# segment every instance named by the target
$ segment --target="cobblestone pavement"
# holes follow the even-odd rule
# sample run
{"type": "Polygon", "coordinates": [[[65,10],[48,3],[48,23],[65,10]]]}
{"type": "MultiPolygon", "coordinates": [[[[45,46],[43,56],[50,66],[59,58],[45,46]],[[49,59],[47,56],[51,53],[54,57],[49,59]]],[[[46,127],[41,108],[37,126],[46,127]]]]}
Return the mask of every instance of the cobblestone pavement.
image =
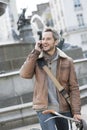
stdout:
{"type": "MultiPolygon", "coordinates": [[[[11,130],[39,130],[40,129],[41,130],[41,128],[39,124],[40,123],[32,125],[31,125],[18,128],[14,129],[11,130]]],[[[81,112],[84,119],[86,119],[87,122],[87,105],[86,105],[82,107],[82,111],[81,112]]],[[[75,130],[77,128],[73,129],[75,130]]],[[[74,125],[74,127],[75,127],[75,126],[74,125]]]]}

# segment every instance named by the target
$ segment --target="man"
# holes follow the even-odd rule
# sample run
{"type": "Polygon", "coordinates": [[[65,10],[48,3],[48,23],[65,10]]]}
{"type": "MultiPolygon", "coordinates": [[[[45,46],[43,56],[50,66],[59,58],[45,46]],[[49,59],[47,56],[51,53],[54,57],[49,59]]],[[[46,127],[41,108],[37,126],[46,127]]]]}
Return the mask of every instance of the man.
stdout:
{"type": "Polygon", "coordinates": [[[77,120],[79,120],[81,119],[80,110],[81,109],[80,102],[80,94],[76,76],[74,67],[73,62],[74,61],[63,52],[60,49],[56,48],[57,43],[58,45],[59,40],[59,36],[55,30],[49,27],[43,31],[42,38],[42,40],[37,42],[33,51],[30,53],[25,62],[21,68],[20,72],[20,76],[24,78],[32,78],[34,74],[35,76],[35,81],[33,99],[33,107],[36,111],[39,118],[39,120],[42,130],[68,130],[68,124],[67,120],[59,118],[57,118],[47,121],[49,122],[43,122],[50,117],[54,116],[52,113],[44,114],[43,110],[47,110],[51,109],[56,111],[66,116],[71,116],[71,114],[69,106],[65,99],[59,92],[50,78],[43,69],[39,66],[38,61],[40,58],[44,57],[45,61],[46,61],[49,68],[60,83],[66,90],[69,95],[70,95],[71,109],[73,117],[77,120]]]}

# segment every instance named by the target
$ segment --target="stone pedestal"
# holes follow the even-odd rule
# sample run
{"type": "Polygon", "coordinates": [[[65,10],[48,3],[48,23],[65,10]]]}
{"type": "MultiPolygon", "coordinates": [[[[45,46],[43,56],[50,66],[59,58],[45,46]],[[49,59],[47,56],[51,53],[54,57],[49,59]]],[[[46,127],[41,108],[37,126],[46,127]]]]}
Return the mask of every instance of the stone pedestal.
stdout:
{"type": "Polygon", "coordinates": [[[19,33],[20,31],[20,38],[21,42],[26,43],[33,43],[31,44],[35,43],[35,40],[33,36],[31,25],[30,24],[28,25],[24,25],[24,26],[20,28],[19,33]]]}
{"type": "Polygon", "coordinates": [[[82,48],[78,47],[76,48],[71,48],[63,51],[69,56],[72,57],[73,60],[79,59],[83,59],[84,58],[83,55],[82,48]]]}
{"type": "Polygon", "coordinates": [[[24,42],[26,43],[18,43],[6,44],[0,45],[0,74],[9,72],[17,70],[19,70],[21,66],[25,60],[27,56],[32,50],[34,48],[34,44],[30,43],[31,44],[24,42]]]}

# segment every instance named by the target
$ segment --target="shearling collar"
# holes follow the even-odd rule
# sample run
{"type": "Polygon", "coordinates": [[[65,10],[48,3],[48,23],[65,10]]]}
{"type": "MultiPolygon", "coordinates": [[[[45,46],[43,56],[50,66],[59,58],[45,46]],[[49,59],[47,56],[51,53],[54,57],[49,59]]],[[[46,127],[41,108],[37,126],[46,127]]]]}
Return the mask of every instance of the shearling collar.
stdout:
{"type": "MultiPolygon", "coordinates": [[[[63,58],[67,58],[68,57],[63,51],[58,48],[57,47],[58,55],[63,58]]],[[[39,58],[42,58],[44,55],[42,51],[39,56],[39,58]]]]}

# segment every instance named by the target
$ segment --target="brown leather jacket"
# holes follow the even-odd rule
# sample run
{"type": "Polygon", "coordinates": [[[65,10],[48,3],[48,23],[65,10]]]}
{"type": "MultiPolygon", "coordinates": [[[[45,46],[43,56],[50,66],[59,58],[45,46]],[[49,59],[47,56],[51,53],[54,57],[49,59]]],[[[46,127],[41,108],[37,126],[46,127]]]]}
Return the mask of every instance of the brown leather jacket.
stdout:
{"type": "MultiPolygon", "coordinates": [[[[29,55],[26,60],[22,66],[20,70],[20,76],[24,78],[28,78],[29,79],[33,77],[34,74],[35,76],[35,83],[34,87],[33,102],[33,108],[37,110],[40,109],[46,109],[48,105],[48,90],[46,74],[38,65],[37,62],[38,57],[43,57],[43,53],[40,54],[37,50],[33,50],[29,55]]],[[[80,93],[77,80],[75,71],[73,63],[73,60],[69,57],[63,52],[59,49],[58,48],[59,59],[58,57],[58,62],[57,73],[56,77],[60,83],[66,90],[70,96],[71,106],[72,114],[80,114],[81,105],[80,100],[80,93]]],[[[63,96],[58,92],[57,91],[58,95],[60,111],[63,112],[69,111],[69,107],[63,96]]]]}

